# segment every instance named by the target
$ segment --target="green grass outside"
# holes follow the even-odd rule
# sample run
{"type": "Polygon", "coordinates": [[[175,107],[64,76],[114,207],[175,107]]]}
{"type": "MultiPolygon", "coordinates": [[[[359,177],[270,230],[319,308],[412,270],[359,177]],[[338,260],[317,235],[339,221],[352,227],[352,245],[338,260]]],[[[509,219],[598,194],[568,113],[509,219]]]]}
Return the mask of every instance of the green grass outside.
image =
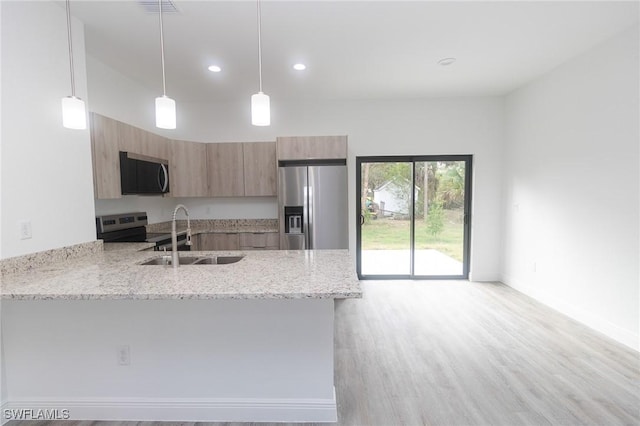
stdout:
{"type": "MultiPolygon", "coordinates": [[[[446,211],[442,231],[439,235],[435,236],[428,232],[426,223],[421,219],[416,219],[416,228],[415,232],[416,240],[415,249],[435,249],[459,261],[463,261],[463,227],[460,212],[446,211]]],[[[362,227],[362,250],[397,250],[410,248],[410,220],[377,219],[369,219],[362,227]]]]}

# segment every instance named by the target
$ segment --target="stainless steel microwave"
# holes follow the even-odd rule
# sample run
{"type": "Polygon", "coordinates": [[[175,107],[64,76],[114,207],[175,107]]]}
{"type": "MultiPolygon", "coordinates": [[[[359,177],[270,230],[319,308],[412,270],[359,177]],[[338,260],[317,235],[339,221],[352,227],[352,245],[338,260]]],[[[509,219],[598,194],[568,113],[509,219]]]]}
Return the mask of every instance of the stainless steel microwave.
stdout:
{"type": "Polygon", "coordinates": [[[120,151],[120,158],[121,191],[123,195],[132,194],[161,194],[168,193],[170,189],[169,184],[169,172],[168,163],[161,160],[152,161],[135,158],[131,158],[128,152],[121,152],[120,151]]]}

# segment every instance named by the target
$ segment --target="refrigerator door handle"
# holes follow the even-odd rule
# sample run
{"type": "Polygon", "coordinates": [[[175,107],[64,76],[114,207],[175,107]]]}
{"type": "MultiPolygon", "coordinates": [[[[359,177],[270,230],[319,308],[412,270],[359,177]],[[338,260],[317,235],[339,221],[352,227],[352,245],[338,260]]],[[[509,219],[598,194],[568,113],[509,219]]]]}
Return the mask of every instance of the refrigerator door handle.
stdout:
{"type": "Polygon", "coordinates": [[[311,191],[313,191],[311,183],[309,179],[308,170],[307,171],[307,186],[304,190],[304,218],[305,224],[304,228],[305,240],[306,249],[311,250],[313,249],[313,205],[311,204],[312,196],[311,191]]]}

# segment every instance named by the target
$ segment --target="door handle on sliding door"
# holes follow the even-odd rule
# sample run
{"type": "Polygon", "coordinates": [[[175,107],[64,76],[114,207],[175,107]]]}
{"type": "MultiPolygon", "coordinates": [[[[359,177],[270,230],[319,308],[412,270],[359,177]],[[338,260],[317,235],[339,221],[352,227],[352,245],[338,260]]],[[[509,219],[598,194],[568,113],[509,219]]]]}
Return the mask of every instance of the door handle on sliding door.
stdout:
{"type": "Polygon", "coordinates": [[[360,217],[360,225],[364,225],[365,221],[365,219],[364,215],[361,214],[360,217]]]}

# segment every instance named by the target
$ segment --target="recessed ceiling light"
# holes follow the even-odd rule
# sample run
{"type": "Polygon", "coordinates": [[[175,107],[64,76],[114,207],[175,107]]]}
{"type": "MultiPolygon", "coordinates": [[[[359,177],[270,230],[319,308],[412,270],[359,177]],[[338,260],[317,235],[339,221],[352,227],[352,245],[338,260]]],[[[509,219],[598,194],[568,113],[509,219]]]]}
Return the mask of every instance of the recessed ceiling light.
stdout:
{"type": "Polygon", "coordinates": [[[452,65],[455,61],[456,63],[456,58],[450,57],[446,58],[443,58],[438,61],[438,64],[442,66],[447,66],[452,65]]]}
{"type": "Polygon", "coordinates": [[[306,65],[301,63],[297,63],[293,65],[293,68],[298,71],[301,71],[306,69],[306,65]]]}
{"type": "Polygon", "coordinates": [[[214,72],[216,73],[221,71],[221,67],[216,65],[212,65],[208,67],[208,69],[209,71],[214,72]]]}

